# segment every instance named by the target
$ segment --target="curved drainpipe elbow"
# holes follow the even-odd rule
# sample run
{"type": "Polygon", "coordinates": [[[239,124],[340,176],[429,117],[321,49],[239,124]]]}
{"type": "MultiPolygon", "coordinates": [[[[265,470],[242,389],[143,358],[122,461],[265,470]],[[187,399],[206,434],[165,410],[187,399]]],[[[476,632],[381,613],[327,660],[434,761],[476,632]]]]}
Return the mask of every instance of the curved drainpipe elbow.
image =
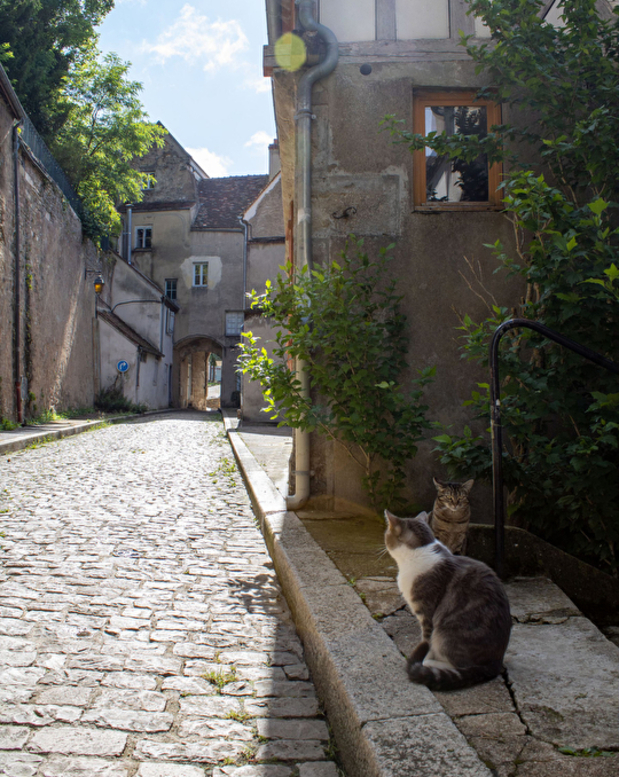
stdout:
{"type": "MultiPolygon", "coordinates": [[[[314,19],[314,0],[296,0],[298,11],[298,18],[304,30],[316,32],[326,44],[327,50],[326,56],[320,63],[303,74],[298,84],[297,113],[295,117],[297,128],[295,196],[297,203],[297,220],[296,257],[295,266],[299,268],[307,265],[311,273],[313,266],[311,240],[312,224],[311,195],[311,123],[313,118],[312,107],[312,88],[315,83],[332,73],[338,63],[339,55],[338,41],[331,30],[314,19]]],[[[286,503],[289,510],[300,509],[310,497],[310,433],[297,429],[295,435],[295,494],[287,497],[286,503]]],[[[297,377],[301,384],[302,397],[310,397],[309,376],[303,362],[298,360],[296,366],[297,377]]]]}

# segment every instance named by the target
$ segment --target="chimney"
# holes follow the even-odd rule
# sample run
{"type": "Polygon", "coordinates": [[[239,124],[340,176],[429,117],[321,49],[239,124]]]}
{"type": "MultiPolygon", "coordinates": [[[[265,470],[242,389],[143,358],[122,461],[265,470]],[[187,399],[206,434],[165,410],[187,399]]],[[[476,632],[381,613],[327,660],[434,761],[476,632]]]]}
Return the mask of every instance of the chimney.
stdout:
{"type": "Polygon", "coordinates": [[[279,151],[279,145],[276,138],[273,143],[268,147],[269,153],[269,180],[271,180],[281,171],[281,163],[279,151]]]}

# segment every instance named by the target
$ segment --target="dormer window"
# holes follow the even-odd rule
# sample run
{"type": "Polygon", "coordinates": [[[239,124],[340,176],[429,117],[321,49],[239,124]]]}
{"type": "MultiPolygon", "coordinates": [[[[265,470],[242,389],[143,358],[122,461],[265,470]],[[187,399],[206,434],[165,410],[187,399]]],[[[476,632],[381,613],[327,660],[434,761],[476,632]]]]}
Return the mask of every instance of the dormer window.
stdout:
{"type": "Polygon", "coordinates": [[[155,187],[156,183],[156,179],[155,176],[154,171],[141,171],[144,177],[142,183],[142,190],[149,190],[155,187]]]}

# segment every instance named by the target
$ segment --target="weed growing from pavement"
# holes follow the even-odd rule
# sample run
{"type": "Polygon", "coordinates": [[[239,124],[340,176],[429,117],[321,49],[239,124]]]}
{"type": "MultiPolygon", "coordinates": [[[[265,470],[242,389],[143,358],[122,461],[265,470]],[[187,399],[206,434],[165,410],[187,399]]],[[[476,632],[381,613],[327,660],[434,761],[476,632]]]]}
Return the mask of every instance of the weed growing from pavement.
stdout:
{"type": "Polygon", "coordinates": [[[243,709],[238,710],[231,710],[225,715],[225,719],[232,720],[243,723],[251,719],[253,717],[243,709]]]}
{"type": "Polygon", "coordinates": [[[201,677],[216,687],[217,693],[221,694],[224,687],[231,682],[235,682],[238,678],[236,669],[233,665],[228,673],[222,670],[206,672],[201,677]]]}

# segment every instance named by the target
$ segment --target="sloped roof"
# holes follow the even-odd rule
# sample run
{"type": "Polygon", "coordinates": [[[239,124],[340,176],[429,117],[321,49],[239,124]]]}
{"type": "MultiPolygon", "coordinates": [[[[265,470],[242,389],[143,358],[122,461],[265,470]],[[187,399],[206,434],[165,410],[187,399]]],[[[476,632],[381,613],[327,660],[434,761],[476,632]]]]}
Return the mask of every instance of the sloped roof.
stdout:
{"type": "Polygon", "coordinates": [[[121,319],[115,314],[103,309],[98,309],[97,313],[98,317],[104,320],[126,338],[138,346],[144,351],[152,354],[159,358],[164,357],[163,353],[145,338],[138,333],[128,324],[121,319]]]}
{"type": "Polygon", "coordinates": [[[240,229],[239,219],[268,183],[270,177],[266,175],[233,176],[225,178],[212,178],[198,182],[199,208],[192,229],[240,229]]]}

